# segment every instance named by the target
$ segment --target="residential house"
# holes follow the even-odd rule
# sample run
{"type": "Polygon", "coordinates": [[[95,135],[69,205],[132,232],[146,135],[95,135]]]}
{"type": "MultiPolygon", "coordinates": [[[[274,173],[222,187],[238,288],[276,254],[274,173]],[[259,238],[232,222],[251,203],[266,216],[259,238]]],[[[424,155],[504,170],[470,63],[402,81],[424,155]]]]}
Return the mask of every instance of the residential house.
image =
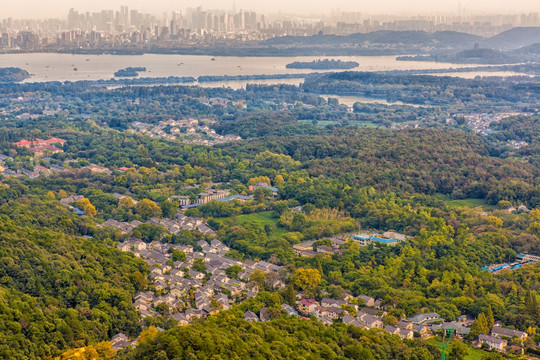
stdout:
{"type": "Polygon", "coordinates": [[[253,312],[248,310],[248,311],[245,312],[244,320],[251,321],[259,321],[259,317],[253,312]]]}
{"type": "Polygon", "coordinates": [[[203,317],[205,314],[205,312],[203,310],[199,309],[187,309],[185,312],[186,319],[190,322],[196,319],[203,317]]]}
{"type": "Polygon", "coordinates": [[[358,295],[358,298],[363,300],[365,305],[365,306],[372,307],[375,305],[375,299],[369,296],[363,294],[359,294],[361,295],[358,295]]]}
{"type": "Polygon", "coordinates": [[[391,334],[399,334],[400,330],[399,328],[391,325],[386,325],[385,327],[384,325],[384,330],[391,334]]]}
{"type": "Polygon", "coordinates": [[[380,318],[375,316],[373,316],[363,312],[359,312],[357,315],[357,318],[363,326],[369,329],[374,328],[382,328],[383,324],[380,318]]]}
{"type": "Polygon", "coordinates": [[[259,314],[260,320],[264,322],[267,321],[268,321],[271,319],[270,315],[270,311],[265,307],[264,307],[260,309],[259,314]]]}
{"type": "Polygon", "coordinates": [[[401,329],[405,329],[412,330],[413,328],[413,324],[410,322],[403,320],[399,320],[397,324],[397,327],[401,329]]]}
{"type": "Polygon", "coordinates": [[[64,205],[68,206],[71,203],[76,202],[85,198],[81,195],[72,195],[68,197],[60,199],[60,202],[64,205]]]}
{"type": "Polygon", "coordinates": [[[524,332],[498,326],[494,326],[492,329],[491,334],[493,336],[500,337],[504,337],[512,339],[512,338],[516,337],[522,341],[526,339],[528,335],[524,332]]]}
{"type": "Polygon", "coordinates": [[[200,280],[204,279],[205,275],[205,274],[194,270],[190,270],[189,269],[188,274],[192,279],[200,280]]]}
{"type": "Polygon", "coordinates": [[[344,314],[341,321],[347,325],[352,325],[360,327],[363,326],[357,319],[349,315],[350,314],[344,314]]]}
{"type": "Polygon", "coordinates": [[[384,317],[387,313],[386,311],[373,308],[365,307],[361,309],[361,312],[364,313],[374,316],[379,317],[384,317]]]}
{"type": "Polygon", "coordinates": [[[128,338],[125,334],[122,333],[118,333],[112,337],[110,342],[114,350],[119,350],[127,347],[132,345],[132,341],[131,343],[128,338]]]}
{"type": "Polygon", "coordinates": [[[176,313],[171,316],[171,318],[176,321],[177,321],[178,325],[184,326],[188,325],[188,321],[185,315],[181,313],[176,313]]]}
{"type": "Polygon", "coordinates": [[[507,340],[501,339],[501,338],[488,335],[484,334],[480,334],[478,340],[479,344],[481,344],[486,343],[488,346],[490,350],[504,351],[504,350],[507,345],[507,340]]]}
{"type": "Polygon", "coordinates": [[[414,333],[412,330],[408,329],[400,329],[399,336],[403,339],[413,339],[414,335],[414,333]]]}
{"type": "Polygon", "coordinates": [[[319,306],[318,302],[313,299],[303,299],[299,301],[298,306],[299,311],[305,314],[309,314],[314,312],[317,307],[319,306]]]}
{"type": "Polygon", "coordinates": [[[347,303],[346,301],[330,299],[331,298],[323,298],[321,301],[321,306],[330,308],[331,307],[335,307],[339,308],[343,305],[346,305],[347,303]]]}

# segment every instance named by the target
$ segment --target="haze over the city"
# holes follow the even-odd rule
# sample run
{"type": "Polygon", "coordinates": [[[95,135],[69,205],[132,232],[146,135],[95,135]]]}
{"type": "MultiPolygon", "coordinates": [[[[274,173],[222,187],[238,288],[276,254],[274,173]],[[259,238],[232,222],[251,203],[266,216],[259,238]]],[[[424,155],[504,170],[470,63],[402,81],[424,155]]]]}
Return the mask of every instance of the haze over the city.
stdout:
{"type": "Polygon", "coordinates": [[[2,17],[27,18],[65,17],[69,9],[73,7],[82,11],[93,11],[116,8],[121,5],[125,5],[150,13],[157,14],[166,11],[183,9],[187,7],[202,6],[206,8],[227,9],[247,9],[261,12],[272,13],[276,12],[297,13],[303,15],[329,13],[334,9],[345,11],[410,15],[414,13],[420,14],[458,12],[458,9],[478,13],[516,12],[539,11],[540,7],[538,0],[470,0],[466,1],[454,0],[380,0],[376,2],[364,0],[336,0],[332,1],[312,0],[296,0],[292,2],[285,0],[276,0],[271,2],[258,0],[239,0],[235,1],[205,0],[197,2],[182,0],[156,0],[152,1],[142,0],[49,0],[45,3],[41,0],[31,0],[7,1],[3,0],[1,8],[2,17]]]}

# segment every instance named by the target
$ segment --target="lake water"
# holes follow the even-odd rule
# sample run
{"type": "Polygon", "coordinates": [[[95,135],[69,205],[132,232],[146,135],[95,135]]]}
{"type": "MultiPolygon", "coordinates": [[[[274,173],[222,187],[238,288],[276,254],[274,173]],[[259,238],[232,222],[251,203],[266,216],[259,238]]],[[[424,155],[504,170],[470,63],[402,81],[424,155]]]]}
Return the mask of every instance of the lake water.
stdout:
{"type": "MultiPolygon", "coordinates": [[[[378,71],[420,69],[443,69],[469,67],[468,65],[415,61],[397,61],[395,56],[356,56],[350,57],[344,56],[328,57],[320,56],[298,57],[219,57],[188,55],[164,55],[156,54],[134,55],[82,55],[43,53],[32,53],[30,54],[12,54],[0,55],[0,67],[19,67],[28,71],[33,76],[24,82],[63,81],[92,80],[110,79],[117,70],[127,67],[146,67],[148,71],[140,73],[140,77],[159,77],[176,76],[181,77],[190,76],[197,77],[203,75],[227,75],[294,74],[316,72],[309,69],[287,69],[286,64],[296,61],[311,61],[319,59],[329,59],[333,58],[345,61],[355,61],[359,63],[358,67],[351,70],[360,71],[378,71]]],[[[295,79],[287,80],[263,80],[235,81],[200,84],[204,86],[219,86],[244,87],[246,83],[274,84],[279,83],[298,84],[303,80],[295,79]]],[[[453,76],[474,77],[480,73],[472,72],[471,73],[449,74],[453,76]]],[[[514,73],[505,73],[506,76],[514,73]]]]}

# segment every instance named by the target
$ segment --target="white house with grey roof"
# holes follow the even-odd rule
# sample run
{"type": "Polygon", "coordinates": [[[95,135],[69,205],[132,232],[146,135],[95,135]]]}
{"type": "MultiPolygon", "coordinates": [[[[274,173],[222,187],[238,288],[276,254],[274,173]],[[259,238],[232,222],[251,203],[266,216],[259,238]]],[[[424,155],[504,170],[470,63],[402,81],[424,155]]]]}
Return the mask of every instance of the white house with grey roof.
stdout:
{"type": "Polygon", "coordinates": [[[492,336],[503,337],[512,338],[516,337],[520,339],[520,340],[524,340],[528,337],[527,333],[517,330],[507,328],[498,326],[494,326],[492,329],[491,334],[492,336]]]}
{"type": "Polygon", "coordinates": [[[504,351],[507,345],[507,340],[501,339],[501,338],[488,335],[484,334],[480,334],[478,340],[479,344],[481,344],[486,343],[490,350],[504,351]]]}

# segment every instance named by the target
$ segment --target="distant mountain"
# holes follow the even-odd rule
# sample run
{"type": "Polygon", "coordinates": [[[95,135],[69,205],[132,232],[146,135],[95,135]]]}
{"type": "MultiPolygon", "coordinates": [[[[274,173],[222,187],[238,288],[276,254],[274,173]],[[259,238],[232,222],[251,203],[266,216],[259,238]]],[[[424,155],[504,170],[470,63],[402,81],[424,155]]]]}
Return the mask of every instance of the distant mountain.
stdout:
{"type": "Polygon", "coordinates": [[[519,54],[523,54],[540,55],[540,43],[536,43],[531,45],[523,47],[522,47],[514,51],[515,53],[519,54]]]}
{"type": "Polygon", "coordinates": [[[291,36],[275,37],[264,41],[260,43],[260,45],[273,46],[300,45],[327,45],[334,44],[336,45],[344,43],[344,37],[336,35],[314,35],[310,36],[291,36]]]}
{"type": "Polygon", "coordinates": [[[501,64],[509,64],[519,62],[518,58],[507,53],[492,49],[478,48],[474,48],[476,49],[465,50],[457,54],[456,57],[457,62],[474,63],[501,64]]]}
{"type": "Polygon", "coordinates": [[[309,36],[289,36],[272,38],[258,43],[258,47],[251,47],[245,49],[252,56],[268,55],[281,56],[309,55],[313,56],[366,55],[408,55],[416,57],[429,55],[431,61],[471,62],[471,59],[480,59],[483,63],[500,64],[534,60],[536,48],[532,47],[529,53],[514,52],[514,50],[540,43],[540,27],[523,27],[508,30],[489,38],[461,32],[451,31],[428,32],[424,31],[403,31],[383,30],[367,33],[358,33],[347,35],[329,35],[321,34],[309,36]],[[489,52],[488,49],[512,53],[489,52]]]}
{"type": "Polygon", "coordinates": [[[400,31],[382,30],[369,33],[357,33],[345,36],[333,35],[293,36],[277,37],[261,42],[261,45],[272,46],[338,46],[346,44],[358,45],[367,42],[375,44],[384,44],[393,45],[398,44],[416,46],[433,46],[445,48],[448,47],[457,47],[462,48],[471,47],[475,42],[484,39],[478,36],[470,34],[450,31],[446,31],[431,33],[423,31],[400,31]]]}
{"type": "Polygon", "coordinates": [[[535,44],[540,43],[540,27],[518,27],[503,32],[481,42],[482,47],[486,47],[504,50],[511,50],[532,45],[535,44]]]}
{"type": "Polygon", "coordinates": [[[425,44],[431,42],[431,38],[429,33],[422,31],[377,31],[365,34],[354,34],[344,37],[351,43],[362,43],[368,40],[370,43],[389,44],[425,44]]]}
{"type": "Polygon", "coordinates": [[[453,47],[469,47],[474,44],[483,39],[481,36],[461,32],[451,31],[441,31],[433,33],[433,39],[441,44],[453,47]]]}

